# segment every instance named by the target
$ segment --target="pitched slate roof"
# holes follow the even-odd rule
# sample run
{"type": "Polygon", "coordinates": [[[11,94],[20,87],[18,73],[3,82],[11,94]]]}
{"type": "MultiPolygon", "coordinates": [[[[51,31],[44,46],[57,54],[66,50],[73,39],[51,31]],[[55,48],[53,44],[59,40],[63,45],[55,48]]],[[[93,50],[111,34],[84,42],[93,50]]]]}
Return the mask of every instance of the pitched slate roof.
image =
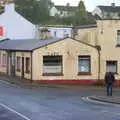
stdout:
{"type": "Polygon", "coordinates": [[[33,51],[35,49],[45,46],[45,45],[59,41],[61,39],[52,39],[48,40],[5,40],[0,42],[0,50],[6,50],[21,51],[33,51]]]}
{"type": "Polygon", "coordinates": [[[113,6],[115,7],[111,6],[98,6],[102,11],[109,12],[114,12],[112,13],[116,12],[120,12],[120,6],[113,6]]]}
{"type": "MultiPolygon", "coordinates": [[[[43,40],[6,40],[0,41],[0,50],[13,51],[23,51],[23,52],[27,51],[28,52],[29,51],[30,52],[34,50],[45,46],[50,44],[55,43],[62,40],[63,40],[67,39],[65,38],[61,39],[57,39],[43,40]]],[[[94,48],[97,49],[96,46],[94,46],[92,45],[79,40],[71,39],[73,40],[86,45],[94,48]]]]}
{"type": "Polygon", "coordinates": [[[73,6],[66,6],[56,5],[55,7],[60,11],[74,11],[78,8],[77,7],[73,6]]]}

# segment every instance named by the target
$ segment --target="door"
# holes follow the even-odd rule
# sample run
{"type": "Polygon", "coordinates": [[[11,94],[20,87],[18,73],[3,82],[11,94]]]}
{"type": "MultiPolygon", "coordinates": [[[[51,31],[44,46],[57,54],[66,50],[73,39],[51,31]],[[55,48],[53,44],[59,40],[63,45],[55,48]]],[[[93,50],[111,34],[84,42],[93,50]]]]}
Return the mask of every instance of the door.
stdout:
{"type": "Polygon", "coordinates": [[[8,59],[7,57],[8,63],[8,75],[11,75],[11,71],[12,61],[11,56],[11,52],[8,52],[8,59]]]}
{"type": "Polygon", "coordinates": [[[22,57],[22,78],[24,78],[24,57],[22,57]]]}
{"type": "Polygon", "coordinates": [[[12,52],[11,55],[11,75],[14,76],[15,76],[15,52],[12,52]]]}

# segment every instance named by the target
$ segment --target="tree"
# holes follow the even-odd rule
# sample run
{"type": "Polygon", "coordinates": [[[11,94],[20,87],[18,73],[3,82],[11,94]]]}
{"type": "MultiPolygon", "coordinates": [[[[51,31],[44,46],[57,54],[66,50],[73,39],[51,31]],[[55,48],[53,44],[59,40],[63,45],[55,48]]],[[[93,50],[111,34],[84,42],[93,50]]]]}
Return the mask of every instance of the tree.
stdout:
{"type": "Polygon", "coordinates": [[[44,0],[37,1],[39,0],[16,0],[15,2],[16,6],[16,10],[23,16],[27,19],[31,21],[32,23],[36,24],[45,23],[47,19],[48,21],[49,17],[49,13],[48,6],[42,1],[44,0]]]}
{"type": "Polygon", "coordinates": [[[0,4],[0,14],[4,12],[4,6],[0,4]]]}
{"type": "Polygon", "coordinates": [[[87,22],[87,12],[83,1],[81,0],[79,3],[78,8],[75,14],[75,20],[74,24],[76,25],[81,24],[86,24],[87,22]]]}

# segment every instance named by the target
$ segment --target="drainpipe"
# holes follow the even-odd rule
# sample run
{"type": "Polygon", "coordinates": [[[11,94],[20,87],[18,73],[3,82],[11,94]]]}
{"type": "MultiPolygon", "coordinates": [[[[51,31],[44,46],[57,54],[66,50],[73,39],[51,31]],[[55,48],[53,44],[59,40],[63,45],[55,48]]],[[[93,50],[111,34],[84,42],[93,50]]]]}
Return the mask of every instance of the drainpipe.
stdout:
{"type": "Polygon", "coordinates": [[[32,69],[33,63],[32,64],[33,61],[33,57],[32,59],[33,55],[32,56],[33,52],[31,50],[31,83],[33,79],[33,67],[32,69]]]}
{"type": "Polygon", "coordinates": [[[100,50],[101,52],[101,46],[97,45],[96,48],[98,52],[98,80],[100,80],[100,76],[101,68],[100,64],[101,62],[101,55],[100,50]]]}

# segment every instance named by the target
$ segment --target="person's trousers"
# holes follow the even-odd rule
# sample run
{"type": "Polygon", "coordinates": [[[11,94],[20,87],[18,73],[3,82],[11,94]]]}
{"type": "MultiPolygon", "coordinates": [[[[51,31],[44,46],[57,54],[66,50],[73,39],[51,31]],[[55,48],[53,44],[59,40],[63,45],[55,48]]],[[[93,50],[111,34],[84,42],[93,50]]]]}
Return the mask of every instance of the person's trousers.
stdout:
{"type": "Polygon", "coordinates": [[[112,86],[113,88],[112,84],[108,84],[110,85],[107,85],[107,96],[112,96],[112,86]]]}

